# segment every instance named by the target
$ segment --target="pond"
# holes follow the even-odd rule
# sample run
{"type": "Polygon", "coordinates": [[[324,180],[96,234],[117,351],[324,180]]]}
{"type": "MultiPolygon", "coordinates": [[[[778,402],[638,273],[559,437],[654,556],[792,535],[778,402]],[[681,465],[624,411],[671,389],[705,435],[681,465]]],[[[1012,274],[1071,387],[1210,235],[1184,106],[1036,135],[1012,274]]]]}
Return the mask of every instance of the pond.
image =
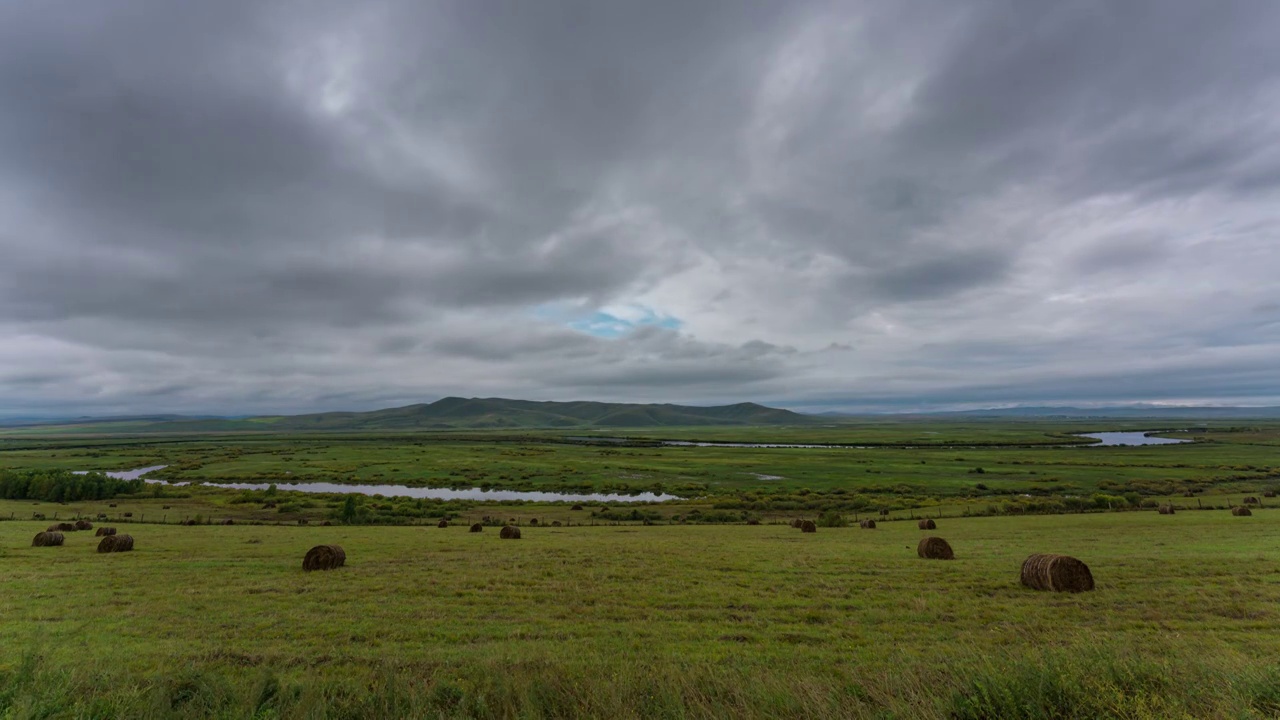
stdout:
{"type": "Polygon", "coordinates": [[[1153,437],[1146,433],[1159,431],[1130,431],[1128,432],[1105,432],[1080,434],[1081,437],[1093,438],[1102,441],[1098,443],[1094,443],[1084,447],[1117,446],[1132,446],[1181,444],[1191,442],[1190,440],[1153,437]]]}
{"type": "MultiPolygon", "coordinates": [[[[376,485],[320,482],[276,483],[279,490],[309,493],[350,493],[374,496],[456,500],[554,502],[616,502],[625,503],[648,502],[663,502],[682,499],[678,496],[662,493],[645,492],[634,494],[604,493],[564,493],[537,491],[486,490],[479,488],[452,489],[446,488],[422,488],[397,485],[376,485]]],[[[121,479],[136,479],[149,472],[160,470],[167,466],[160,465],[125,471],[105,472],[108,476],[121,479]]],[[[271,485],[267,483],[222,483],[204,482],[205,486],[244,490],[265,490],[271,485]]],[[[161,483],[179,486],[191,484],[187,482],[171,482],[159,479],[143,478],[147,483],[161,483]]]]}

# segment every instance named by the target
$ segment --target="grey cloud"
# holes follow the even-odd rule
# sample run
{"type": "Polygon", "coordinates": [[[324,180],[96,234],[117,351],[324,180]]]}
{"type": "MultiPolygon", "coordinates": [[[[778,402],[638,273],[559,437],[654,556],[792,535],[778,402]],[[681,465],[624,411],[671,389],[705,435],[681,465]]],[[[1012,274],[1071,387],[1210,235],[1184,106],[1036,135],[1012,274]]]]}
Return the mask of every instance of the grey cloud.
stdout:
{"type": "Polygon", "coordinates": [[[1260,2],[889,2],[523,3],[230,1],[190,6],[153,0],[102,3],[20,0],[0,6],[0,360],[0,407],[233,412],[365,407],[455,393],[676,401],[733,400],[746,391],[781,402],[963,403],[1039,397],[1270,397],[1280,395],[1280,373],[1255,359],[1274,350],[1280,162],[1280,53],[1272,37],[1280,11],[1260,2]],[[614,340],[587,336],[538,311],[553,304],[585,316],[615,305],[681,321],[680,331],[642,325],[614,340]]]}

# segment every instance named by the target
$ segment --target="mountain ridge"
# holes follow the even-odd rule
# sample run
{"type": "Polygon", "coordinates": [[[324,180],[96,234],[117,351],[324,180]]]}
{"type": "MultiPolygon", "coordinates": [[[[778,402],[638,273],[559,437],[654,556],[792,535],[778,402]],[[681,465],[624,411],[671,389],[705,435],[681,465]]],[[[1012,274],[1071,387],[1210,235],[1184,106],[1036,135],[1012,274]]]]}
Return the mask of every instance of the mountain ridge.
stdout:
{"type": "MultiPolygon", "coordinates": [[[[97,425],[128,424],[132,432],[214,432],[323,430],[332,431],[523,429],[554,428],[637,428],[679,426],[772,425],[798,425],[819,422],[818,418],[750,402],[718,406],[692,406],[669,404],[610,403],[591,401],[536,401],[501,398],[466,398],[451,396],[435,401],[369,411],[342,411],[302,414],[232,418],[196,417],[160,417],[149,423],[139,418],[101,418],[97,425]]],[[[83,426],[88,431],[95,423],[84,420],[45,425],[83,426]]]]}

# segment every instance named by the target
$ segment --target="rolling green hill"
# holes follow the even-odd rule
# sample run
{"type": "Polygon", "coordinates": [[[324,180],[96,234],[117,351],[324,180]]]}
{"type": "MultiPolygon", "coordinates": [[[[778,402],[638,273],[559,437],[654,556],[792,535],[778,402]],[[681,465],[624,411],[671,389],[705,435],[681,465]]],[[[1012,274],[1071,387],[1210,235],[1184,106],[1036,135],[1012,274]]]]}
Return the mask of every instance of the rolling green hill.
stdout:
{"type": "Polygon", "coordinates": [[[564,428],[585,427],[659,427],[664,426],[801,424],[813,422],[812,418],[792,412],[749,403],[711,407],[700,407],[665,404],[631,404],[588,402],[544,402],[490,398],[470,398],[448,397],[432,403],[360,413],[328,413],[283,417],[270,424],[271,429],[391,430],[396,429],[564,428]]]}
{"type": "Polygon", "coordinates": [[[750,403],[708,407],[685,406],[669,404],[636,404],[589,402],[545,402],[490,398],[471,398],[447,397],[435,402],[366,412],[334,412],[289,416],[266,416],[241,419],[205,418],[140,420],[108,419],[92,422],[44,425],[15,429],[32,433],[66,432],[89,433],[120,432],[229,432],[262,431],[284,432],[312,430],[345,431],[510,429],[559,428],[642,428],[688,426],[800,425],[821,422],[818,418],[750,403]]]}

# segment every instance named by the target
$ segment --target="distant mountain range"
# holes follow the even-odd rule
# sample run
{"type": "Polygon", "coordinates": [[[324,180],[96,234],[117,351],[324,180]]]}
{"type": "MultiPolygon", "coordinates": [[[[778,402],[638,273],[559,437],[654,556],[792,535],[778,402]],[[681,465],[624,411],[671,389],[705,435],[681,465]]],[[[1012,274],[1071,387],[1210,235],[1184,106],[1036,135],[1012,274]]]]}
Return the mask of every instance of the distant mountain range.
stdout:
{"type": "Polygon", "coordinates": [[[334,412],[286,416],[224,417],[165,415],[47,420],[15,418],[0,422],[0,427],[63,428],[80,432],[222,432],[315,430],[336,431],[435,430],[569,428],[633,428],[715,426],[802,425],[836,421],[845,418],[1014,419],[1098,419],[1154,418],[1195,420],[1280,419],[1280,407],[1187,407],[1146,405],[1091,408],[1036,406],[903,414],[829,412],[806,414],[749,403],[707,407],[666,404],[638,404],[591,402],[544,402],[507,399],[446,397],[435,402],[366,412],[334,412]]]}
{"type": "Polygon", "coordinates": [[[458,429],[627,428],[682,426],[784,425],[811,424],[820,421],[815,417],[750,403],[705,407],[668,404],[637,404],[590,402],[545,402],[492,398],[473,398],[447,397],[435,402],[366,412],[334,412],[288,416],[267,416],[236,419],[163,417],[159,418],[106,418],[94,421],[87,420],[61,421],[57,425],[72,425],[83,431],[182,432],[288,431],[307,430],[348,431],[458,429]]]}
{"type": "MultiPolygon", "coordinates": [[[[1067,406],[1033,406],[921,413],[917,415],[941,418],[951,417],[990,418],[1158,418],[1208,420],[1219,419],[1263,419],[1280,418],[1280,407],[1238,407],[1134,405],[1092,408],[1082,408],[1067,406]]],[[[837,414],[823,413],[828,417],[833,417],[837,414]]]]}
{"type": "Polygon", "coordinates": [[[1095,408],[1053,407],[1022,407],[935,413],[935,415],[982,417],[1060,417],[1083,418],[1169,418],[1192,419],[1257,419],[1280,418],[1280,407],[1259,407],[1163,406],[1139,405],[1095,408]]]}

